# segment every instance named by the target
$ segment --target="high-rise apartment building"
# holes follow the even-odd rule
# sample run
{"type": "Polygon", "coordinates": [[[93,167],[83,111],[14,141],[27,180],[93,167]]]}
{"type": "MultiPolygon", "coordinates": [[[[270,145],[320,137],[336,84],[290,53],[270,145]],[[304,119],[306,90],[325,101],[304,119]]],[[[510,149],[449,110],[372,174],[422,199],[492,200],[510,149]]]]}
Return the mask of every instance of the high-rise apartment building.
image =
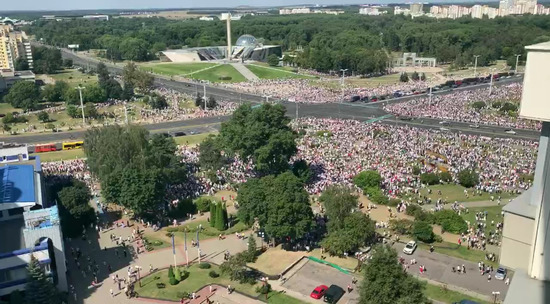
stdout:
{"type": "Polygon", "coordinates": [[[416,16],[423,15],[423,4],[421,3],[411,3],[410,6],[410,14],[414,16],[416,16]]]}
{"type": "Polygon", "coordinates": [[[22,57],[26,59],[31,69],[33,65],[33,61],[30,42],[25,32],[21,31],[15,31],[11,25],[6,25],[0,24],[0,69],[6,69],[15,70],[15,62],[17,58],[22,57]]]}
{"type": "Polygon", "coordinates": [[[473,5],[471,9],[471,16],[472,18],[476,18],[481,19],[483,16],[483,7],[480,5],[473,5]]]}

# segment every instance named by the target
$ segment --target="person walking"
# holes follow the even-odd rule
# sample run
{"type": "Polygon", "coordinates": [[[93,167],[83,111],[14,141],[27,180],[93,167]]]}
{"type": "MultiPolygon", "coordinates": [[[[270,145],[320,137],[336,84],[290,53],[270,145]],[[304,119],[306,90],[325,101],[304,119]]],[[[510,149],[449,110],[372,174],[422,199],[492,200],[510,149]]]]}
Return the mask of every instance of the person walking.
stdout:
{"type": "Polygon", "coordinates": [[[114,297],[114,293],[112,288],[111,287],[110,292],[111,297],[114,297]]]}

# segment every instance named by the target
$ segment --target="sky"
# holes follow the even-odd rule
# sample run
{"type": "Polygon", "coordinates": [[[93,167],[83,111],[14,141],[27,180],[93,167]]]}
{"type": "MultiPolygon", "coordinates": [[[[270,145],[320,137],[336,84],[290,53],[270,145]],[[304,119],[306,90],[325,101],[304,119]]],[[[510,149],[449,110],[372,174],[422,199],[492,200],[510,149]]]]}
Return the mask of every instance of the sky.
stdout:
{"type": "MultiPolygon", "coordinates": [[[[186,8],[209,7],[234,7],[242,5],[259,6],[277,6],[294,5],[306,3],[313,3],[321,5],[332,4],[356,4],[412,2],[405,0],[305,0],[211,0],[207,1],[187,0],[2,0],[1,11],[16,10],[67,10],[120,9],[135,9],[160,8],[186,8]]],[[[469,0],[461,1],[462,2],[469,2],[469,0]]]]}

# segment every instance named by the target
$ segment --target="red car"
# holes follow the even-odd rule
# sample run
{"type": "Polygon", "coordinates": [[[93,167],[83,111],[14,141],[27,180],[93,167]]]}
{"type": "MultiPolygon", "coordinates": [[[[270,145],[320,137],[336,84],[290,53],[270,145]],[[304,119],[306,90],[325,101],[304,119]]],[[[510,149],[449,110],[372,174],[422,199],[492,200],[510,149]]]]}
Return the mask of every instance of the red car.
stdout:
{"type": "Polygon", "coordinates": [[[329,288],[325,285],[321,285],[319,286],[318,286],[311,292],[310,296],[315,299],[321,299],[327,290],[329,288]]]}

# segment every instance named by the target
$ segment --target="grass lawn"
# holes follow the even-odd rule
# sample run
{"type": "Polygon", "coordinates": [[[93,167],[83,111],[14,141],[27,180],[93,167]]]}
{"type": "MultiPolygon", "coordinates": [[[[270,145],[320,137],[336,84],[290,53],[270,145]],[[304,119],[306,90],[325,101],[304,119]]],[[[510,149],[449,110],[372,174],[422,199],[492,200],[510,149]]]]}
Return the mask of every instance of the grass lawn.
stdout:
{"type": "Polygon", "coordinates": [[[19,112],[23,109],[15,108],[10,104],[6,102],[2,102],[1,104],[0,102],[0,113],[3,114],[15,112],[19,112]]]}
{"type": "MultiPolygon", "coordinates": [[[[268,298],[267,302],[271,304],[297,304],[308,303],[306,302],[305,302],[287,295],[287,294],[279,292],[280,291],[273,291],[268,294],[268,298]]],[[[265,301],[265,296],[261,296],[258,298],[264,301],[265,301]]]]}
{"type": "MultiPolygon", "coordinates": [[[[227,276],[222,275],[218,266],[214,265],[209,269],[200,269],[197,264],[192,264],[187,270],[190,276],[178,284],[173,286],[169,284],[168,275],[168,269],[158,271],[142,279],[142,287],[135,285],[135,290],[140,296],[167,300],[178,301],[181,299],[181,292],[187,292],[192,293],[205,286],[210,284],[231,285],[231,287],[242,293],[255,297],[258,295],[255,291],[257,285],[243,284],[230,280],[227,276]],[[212,278],[208,275],[211,270],[221,275],[216,278],[212,278]],[[157,288],[156,283],[164,283],[166,287],[161,289],[157,288]]],[[[184,269],[184,266],[179,269],[184,269]]]]}
{"type": "Polygon", "coordinates": [[[189,76],[194,79],[205,80],[212,82],[243,82],[247,79],[241,74],[232,66],[228,64],[224,64],[207,70],[193,74],[189,76]],[[231,77],[231,80],[220,80],[220,77],[231,77]]]}
{"type": "Polygon", "coordinates": [[[84,151],[81,149],[77,149],[73,150],[64,150],[60,151],[48,152],[33,154],[32,155],[36,156],[40,156],[41,163],[42,162],[47,162],[67,160],[71,160],[79,158],[84,158],[85,156],[84,151]]]}
{"type": "MultiPolygon", "coordinates": [[[[480,250],[472,249],[468,250],[466,245],[459,246],[458,244],[446,242],[439,243],[433,243],[434,248],[435,252],[462,259],[477,263],[482,260],[486,265],[493,265],[496,269],[498,266],[498,262],[492,262],[485,259],[485,252],[480,250]]],[[[419,247],[425,250],[429,250],[431,245],[423,243],[418,243],[419,247]]]]}
{"type": "Polygon", "coordinates": [[[441,286],[429,284],[427,284],[425,292],[426,296],[434,300],[440,301],[446,303],[453,303],[458,302],[465,299],[473,301],[484,304],[489,304],[489,302],[472,297],[449,289],[445,289],[441,286]]]}
{"type": "Polygon", "coordinates": [[[469,213],[461,213],[462,217],[467,221],[468,221],[472,224],[476,223],[475,218],[475,213],[487,211],[488,213],[486,222],[487,226],[486,233],[492,230],[495,230],[496,223],[503,221],[503,216],[502,218],[501,213],[503,206],[499,206],[483,207],[472,208],[468,208],[469,213]],[[491,225],[491,221],[494,221],[495,225],[491,225]]]}
{"type": "Polygon", "coordinates": [[[177,145],[185,145],[194,146],[199,144],[210,135],[216,134],[216,132],[211,132],[213,133],[204,133],[193,135],[189,135],[177,137],[174,138],[177,145]]]}
{"type": "Polygon", "coordinates": [[[60,71],[55,74],[49,74],[48,76],[52,78],[56,81],[64,81],[72,85],[76,85],[80,84],[84,85],[97,83],[97,75],[89,75],[81,72],[75,69],[66,69],[61,71],[60,71]]]}
{"type": "MultiPolygon", "coordinates": [[[[452,203],[455,201],[462,202],[483,201],[487,201],[490,200],[491,194],[483,191],[481,196],[472,196],[472,190],[468,188],[469,194],[468,199],[463,192],[466,188],[460,185],[452,184],[447,184],[445,185],[436,185],[425,188],[421,189],[420,193],[430,198],[435,203],[439,197],[449,202],[452,203]],[[428,188],[432,190],[432,194],[428,194],[428,188]],[[442,194],[440,197],[438,194],[438,190],[441,190],[442,194]]],[[[503,201],[510,198],[516,197],[507,193],[500,194],[503,201]]],[[[495,201],[498,195],[493,194],[495,201]]]]}
{"type": "Polygon", "coordinates": [[[153,247],[153,249],[157,249],[169,247],[171,244],[170,242],[164,241],[154,237],[146,237],[148,244],[149,245],[153,247]]]}
{"type": "Polygon", "coordinates": [[[153,73],[171,76],[172,75],[184,75],[217,65],[218,64],[212,63],[160,63],[156,64],[142,65],[141,68],[148,71],[152,71],[153,73]]]}
{"type": "Polygon", "coordinates": [[[261,79],[268,79],[291,78],[314,78],[312,77],[294,73],[293,72],[275,68],[271,67],[263,67],[255,65],[245,65],[249,70],[261,79]]]}

